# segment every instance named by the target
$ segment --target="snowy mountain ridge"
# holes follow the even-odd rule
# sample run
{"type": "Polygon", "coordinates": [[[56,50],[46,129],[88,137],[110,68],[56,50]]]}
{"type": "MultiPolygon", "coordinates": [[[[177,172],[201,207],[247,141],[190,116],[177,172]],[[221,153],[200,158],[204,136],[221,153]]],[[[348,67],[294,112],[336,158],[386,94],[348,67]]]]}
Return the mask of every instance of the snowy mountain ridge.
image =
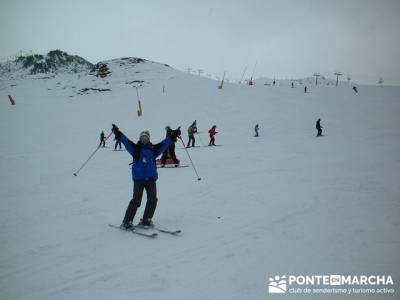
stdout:
{"type": "Polygon", "coordinates": [[[15,75],[33,75],[38,74],[61,73],[77,73],[89,71],[94,65],[81,57],[76,55],[72,56],[67,53],[60,50],[54,50],[45,55],[36,54],[25,56],[19,56],[13,61],[4,62],[0,64],[0,76],[15,75]]]}
{"type": "Polygon", "coordinates": [[[159,74],[182,73],[173,69],[168,64],[162,64],[135,57],[126,57],[101,61],[95,64],[89,62],[81,57],[58,50],[54,50],[45,55],[41,55],[37,54],[19,57],[14,60],[5,62],[0,64],[0,76],[3,80],[1,86],[4,88],[8,88],[34,80],[44,80],[44,85],[49,85],[48,90],[59,89],[65,90],[70,92],[70,97],[97,92],[106,92],[110,91],[114,88],[123,85],[134,87],[139,86],[148,85],[152,79],[159,77],[159,74]],[[56,81],[52,85],[49,81],[56,81]]]}
{"type": "MultiPolygon", "coordinates": [[[[38,54],[26,55],[22,55],[13,60],[0,63],[0,78],[33,78],[34,74],[38,78],[48,79],[48,76],[53,76],[57,74],[80,74],[80,76],[95,76],[99,78],[110,78],[122,73],[123,76],[138,74],[144,70],[135,70],[135,67],[140,64],[149,64],[154,66],[158,66],[161,71],[164,67],[172,69],[169,65],[150,61],[142,58],[134,57],[125,57],[106,60],[95,63],[94,64],[77,55],[71,55],[66,52],[59,50],[51,50],[47,55],[38,54]]],[[[293,82],[296,85],[315,85],[315,77],[310,77],[290,79],[275,79],[261,76],[254,80],[252,84],[261,85],[272,85],[275,80],[277,85],[289,85],[293,82]]],[[[320,75],[318,81],[318,85],[334,85],[336,80],[320,75]]],[[[340,81],[340,84],[348,84],[350,80],[345,81],[340,81]]],[[[139,85],[144,82],[139,79],[135,83],[139,85]]]]}

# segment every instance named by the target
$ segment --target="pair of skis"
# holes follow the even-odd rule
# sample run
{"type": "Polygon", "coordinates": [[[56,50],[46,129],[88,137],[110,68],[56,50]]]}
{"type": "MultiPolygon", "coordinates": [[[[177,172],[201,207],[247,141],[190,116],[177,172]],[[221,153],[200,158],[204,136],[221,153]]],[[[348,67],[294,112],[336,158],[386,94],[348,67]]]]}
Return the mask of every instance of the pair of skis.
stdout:
{"type": "Polygon", "coordinates": [[[169,164],[165,164],[164,167],[161,165],[157,165],[157,168],[178,168],[189,167],[189,165],[183,165],[177,164],[179,165],[169,164]]]}
{"type": "Polygon", "coordinates": [[[122,230],[131,232],[135,234],[150,238],[154,238],[158,236],[157,232],[150,233],[146,233],[139,230],[141,229],[145,230],[152,229],[162,233],[173,235],[179,235],[181,232],[181,230],[168,230],[154,226],[148,226],[150,227],[144,226],[140,226],[136,225],[129,229],[124,229],[119,226],[111,224],[109,224],[110,227],[115,228],[122,230]]]}
{"type": "Polygon", "coordinates": [[[216,145],[209,145],[197,146],[181,148],[182,149],[199,148],[202,147],[210,147],[219,146],[223,146],[225,145],[218,144],[216,145]]]}

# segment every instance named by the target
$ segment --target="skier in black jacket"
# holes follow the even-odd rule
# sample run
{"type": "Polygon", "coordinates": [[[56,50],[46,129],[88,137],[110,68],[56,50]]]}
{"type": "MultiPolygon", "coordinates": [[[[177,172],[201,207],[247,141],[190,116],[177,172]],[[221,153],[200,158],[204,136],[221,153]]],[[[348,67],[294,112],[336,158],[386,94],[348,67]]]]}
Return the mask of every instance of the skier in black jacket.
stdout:
{"type": "Polygon", "coordinates": [[[317,131],[318,131],[317,136],[322,136],[322,128],[323,128],[320,124],[320,120],[321,122],[320,118],[319,118],[316,123],[316,127],[317,131]]]}
{"type": "MultiPolygon", "coordinates": [[[[179,161],[176,156],[175,151],[175,140],[174,142],[170,144],[168,148],[164,151],[161,160],[161,167],[165,167],[166,162],[168,158],[172,159],[176,167],[177,166],[179,165],[179,161]]],[[[166,137],[170,136],[172,131],[173,131],[170,126],[166,126],[166,137]]],[[[180,127],[179,127],[174,131],[180,131],[180,127]]]]}
{"type": "Polygon", "coordinates": [[[113,132],[115,136],[114,140],[116,141],[115,145],[114,150],[118,150],[117,149],[118,144],[119,146],[120,151],[122,148],[120,137],[122,136],[119,134],[118,135],[119,131],[118,127],[114,124],[112,124],[112,132],[113,132]],[[115,133],[116,131],[117,133],[115,133]]]}
{"type": "Polygon", "coordinates": [[[105,145],[105,135],[103,130],[100,135],[100,143],[98,147],[103,147],[104,149],[105,145]]]}

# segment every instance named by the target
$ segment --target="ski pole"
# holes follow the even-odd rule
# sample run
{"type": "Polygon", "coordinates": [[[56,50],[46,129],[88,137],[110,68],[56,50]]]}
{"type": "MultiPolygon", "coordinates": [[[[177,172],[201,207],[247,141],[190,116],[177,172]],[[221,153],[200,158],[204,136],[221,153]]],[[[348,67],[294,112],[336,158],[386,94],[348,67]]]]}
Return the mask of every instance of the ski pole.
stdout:
{"type": "Polygon", "coordinates": [[[201,145],[204,146],[204,144],[201,138],[199,133],[196,133],[199,138],[201,145]]]}
{"type": "MultiPolygon", "coordinates": [[[[75,176],[77,176],[80,171],[87,163],[94,155],[98,150],[99,149],[101,144],[99,144],[99,145],[95,150],[89,157],[81,166],[77,171],[72,174],[75,176]]],[[[111,136],[112,132],[105,138],[105,141],[111,136]]]]}
{"type": "Polygon", "coordinates": [[[197,181],[198,180],[200,181],[201,179],[198,174],[194,164],[188,151],[186,148],[186,147],[181,137],[179,136],[178,138],[180,139],[185,150],[187,154],[192,165],[197,177],[197,181]]]}

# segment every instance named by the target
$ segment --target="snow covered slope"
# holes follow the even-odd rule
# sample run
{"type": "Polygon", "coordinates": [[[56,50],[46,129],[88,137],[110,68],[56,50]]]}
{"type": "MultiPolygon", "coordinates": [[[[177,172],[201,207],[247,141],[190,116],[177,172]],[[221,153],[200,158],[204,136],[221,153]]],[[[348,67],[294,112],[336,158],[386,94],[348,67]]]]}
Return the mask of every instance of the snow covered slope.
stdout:
{"type": "MultiPolygon", "coordinates": [[[[309,93],[304,95],[302,87],[225,84],[223,90],[217,90],[218,82],[179,72],[167,66],[147,61],[139,62],[127,58],[104,62],[111,73],[103,78],[94,72],[62,73],[45,76],[38,74],[18,79],[3,78],[0,88],[0,127],[2,139],[0,151],[0,244],[0,291],[3,299],[275,299],[267,291],[268,277],[283,274],[388,274],[398,281],[400,273],[398,258],[400,238],[398,176],[400,169],[400,87],[361,86],[357,96],[348,85],[309,87],[309,93]],[[125,151],[114,152],[112,143],[99,151],[77,177],[71,175],[97,147],[101,130],[109,133],[113,122],[128,136],[136,141],[141,130],[149,129],[153,143],[160,141],[165,135],[164,126],[182,126],[185,140],[187,127],[196,119],[201,133],[196,143],[208,143],[207,130],[217,124],[216,142],[224,147],[188,149],[203,180],[197,181],[192,168],[159,169],[158,192],[159,203],[154,220],[163,227],[183,230],[181,237],[161,235],[152,240],[110,228],[107,223],[120,224],[127,205],[133,193],[129,165],[131,158],[125,151]],[[327,135],[316,139],[314,125],[319,117],[327,135]],[[136,85],[142,101],[144,116],[137,118],[136,85]],[[253,128],[257,122],[261,128],[261,137],[253,138],[253,128]],[[8,93],[16,99],[16,106],[9,105],[8,93]]],[[[358,296],[323,295],[314,299],[358,299],[358,296]]],[[[186,153],[177,145],[177,154],[183,163],[189,163],[186,153]]],[[[363,295],[361,299],[375,299],[370,295],[363,295]]],[[[143,213],[143,204],[135,220],[143,213]]]]}

